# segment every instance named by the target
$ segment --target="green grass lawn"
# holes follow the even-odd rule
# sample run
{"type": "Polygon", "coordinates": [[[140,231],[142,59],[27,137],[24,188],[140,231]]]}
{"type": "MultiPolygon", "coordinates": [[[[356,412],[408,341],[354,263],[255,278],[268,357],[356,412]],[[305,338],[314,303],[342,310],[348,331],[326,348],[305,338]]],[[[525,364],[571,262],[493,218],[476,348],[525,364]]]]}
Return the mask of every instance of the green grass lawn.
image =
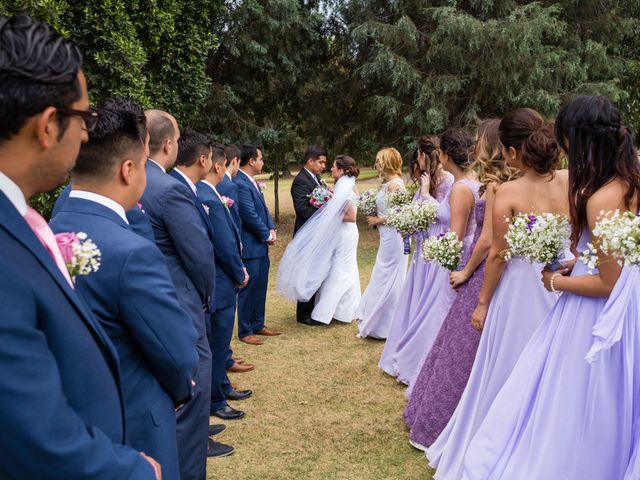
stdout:
{"type": "MultiPolygon", "coordinates": [[[[236,446],[236,453],[231,457],[208,460],[209,479],[428,479],[432,477],[423,454],[409,445],[402,415],[406,402],[403,387],[378,369],[377,365],[383,346],[381,341],[357,339],[357,325],[333,324],[327,327],[300,326],[295,321],[295,306],[275,294],[275,277],[279,260],[292,232],[293,216],[289,194],[290,180],[280,180],[281,219],[278,225],[279,244],[271,250],[271,269],[267,310],[267,326],[284,332],[281,336],[267,339],[263,346],[248,346],[234,339],[233,350],[257,366],[253,372],[232,375],[231,380],[239,388],[251,388],[254,392],[252,398],[232,405],[247,412],[245,419],[227,423],[228,429],[219,440],[236,446]]],[[[378,243],[378,233],[360,220],[359,262],[362,288],[366,287],[375,259],[378,243]]],[[[361,190],[374,186],[379,182],[369,174],[358,184],[361,190]]],[[[265,191],[268,204],[273,208],[273,184],[270,180],[265,191]]]]}

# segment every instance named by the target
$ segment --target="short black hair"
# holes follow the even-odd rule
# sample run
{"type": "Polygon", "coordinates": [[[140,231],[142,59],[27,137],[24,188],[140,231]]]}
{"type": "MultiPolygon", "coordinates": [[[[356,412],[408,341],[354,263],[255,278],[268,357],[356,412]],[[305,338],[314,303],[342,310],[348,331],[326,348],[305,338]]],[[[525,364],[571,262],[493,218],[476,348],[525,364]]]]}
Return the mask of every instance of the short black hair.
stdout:
{"type": "Polygon", "coordinates": [[[134,112],[105,108],[94,109],[99,115],[95,129],[89,133],[89,140],[81,146],[77,160],[72,172],[72,177],[83,180],[100,181],[107,181],[112,178],[115,168],[119,166],[124,159],[131,159],[138,162],[146,137],[146,130],[143,129],[138,116],[134,112]]]}
{"type": "Polygon", "coordinates": [[[304,157],[303,163],[306,164],[310,160],[317,160],[321,156],[327,157],[328,154],[326,149],[317,145],[312,145],[314,144],[308,146],[305,152],[304,157]]]}
{"type": "Polygon", "coordinates": [[[227,167],[227,159],[225,153],[225,146],[220,144],[213,144],[211,148],[212,150],[212,159],[214,163],[223,163],[227,167]]]}
{"type": "MultiPolygon", "coordinates": [[[[80,98],[81,90],[77,75],[82,66],[83,57],[77,45],[63,38],[45,24],[26,15],[20,15],[12,17],[0,16],[0,142],[10,139],[19,132],[27,120],[50,106],[60,108],[69,106],[80,98]]],[[[59,114],[60,135],[63,135],[68,124],[68,117],[59,114]]]]}
{"type": "Polygon", "coordinates": [[[244,166],[247,165],[250,159],[257,159],[258,155],[258,151],[262,151],[262,146],[255,144],[243,144],[240,148],[241,153],[240,160],[240,166],[244,166]]]}
{"type": "Polygon", "coordinates": [[[226,162],[226,166],[228,167],[233,159],[237,157],[238,158],[240,158],[241,154],[240,149],[234,144],[227,144],[224,148],[224,153],[227,161],[226,162]]]}
{"type": "Polygon", "coordinates": [[[145,114],[147,117],[147,126],[150,136],[149,147],[150,155],[152,157],[160,151],[165,140],[170,138],[172,139],[176,134],[176,130],[169,113],[159,110],[152,109],[146,111],[145,114]]]}
{"type": "Polygon", "coordinates": [[[140,125],[142,138],[146,140],[148,130],[146,117],[142,108],[139,104],[127,99],[120,97],[109,97],[103,101],[101,107],[107,109],[127,111],[135,114],[140,125]]]}
{"type": "Polygon", "coordinates": [[[176,165],[189,167],[195,164],[198,159],[201,155],[208,155],[211,151],[213,143],[208,136],[202,133],[188,129],[183,131],[178,142],[178,153],[176,161],[176,165]]]}

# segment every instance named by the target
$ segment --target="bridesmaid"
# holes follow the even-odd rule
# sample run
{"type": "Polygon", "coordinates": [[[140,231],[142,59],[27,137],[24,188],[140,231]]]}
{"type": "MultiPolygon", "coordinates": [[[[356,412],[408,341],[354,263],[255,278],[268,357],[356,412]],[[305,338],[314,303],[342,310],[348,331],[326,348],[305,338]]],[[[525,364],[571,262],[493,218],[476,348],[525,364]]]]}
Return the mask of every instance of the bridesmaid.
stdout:
{"type": "MultiPolygon", "coordinates": [[[[422,233],[414,236],[415,244],[415,249],[406,280],[402,288],[402,293],[391,323],[391,328],[378,367],[394,377],[397,373],[393,367],[393,356],[397,341],[415,319],[423,315],[427,306],[437,300],[432,290],[426,280],[427,276],[428,264],[421,259],[421,246],[426,234],[422,233]]],[[[439,160],[438,137],[420,137],[414,155],[421,171],[421,187],[415,196],[414,200],[442,202],[450,190],[453,183],[453,175],[443,170],[439,160]]]]}
{"type": "MultiPolygon", "coordinates": [[[[622,479],[632,454],[634,429],[633,418],[639,404],[638,378],[636,325],[631,325],[634,336],[615,343],[597,343],[598,358],[591,364],[584,360],[594,341],[593,332],[606,301],[621,273],[615,259],[599,254],[599,272],[589,275],[585,265],[578,259],[571,273],[542,271],[545,289],[564,293],[531,339],[470,445],[465,461],[465,479],[513,479],[527,471],[528,478],[577,480],[588,479],[622,479]]],[[[637,212],[640,192],[640,170],[630,131],[621,124],[619,113],[606,97],[578,97],[562,109],[556,122],[556,137],[568,153],[570,185],[569,193],[573,245],[579,253],[593,237],[592,232],[599,214],[616,210],[637,212]]],[[[637,309],[631,318],[625,320],[637,321],[637,309]]]]}
{"type": "Polygon", "coordinates": [[[356,316],[359,326],[359,338],[370,337],[380,339],[386,339],[389,332],[391,318],[397,304],[405,277],[407,264],[402,238],[395,229],[386,225],[386,214],[387,210],[386,199],[386,194],[400,190],[405,191],[405,186],[401,176],[402,158],[399,152],[394,148],[386,148],[379,151],[376,156],[375,168],[384,181],[377,195],[377,216],[366,217],[369,225],[378,226],[380,238],[380,243],[375,263],[370,280],[357,309],[356,316]]]}
{"type": "Polygon", "coordinates": [[[423,450],[437,438],[453,413],[466,385],[480,339],[480,333],[471,326],[470,317],[478,301],[484,271],[485,259],[491,245],[492,227],[492,205],[497,186],[511,178],[514,172],[503,160],[499,138],[499,118],[481,121],[478,127],[474,166],[483,185],[484,193],[476,205],[475,213],[477,225],[472,246],[473,253],[463,269],[449,274],[452,288],[459,288],[457,295],[418,376],[408,392],[409,402],[404,414],[405,421],[410,429],[409,439],[412,445],[423,450]]]}
{"type": "Polygon", "coordinates": [[[505,219],[519,213],[544,212],[568,215],[568,182],[566,172],[555,170],[559,163],[560,149],[553,136],[552,129],[535,109],[522,108],[507,114],[502,120],[499,128],[503,154],[508,165],[521,171],[521,178],[501,184],[496,191],[492,211],[492,243],[486,262],[484,277],[478,305],[472,315],[472,324],[483,331],[469,379],[455,412],[440,435],[426,452],[432,467],[437,468],[436,479],[459,479],[462,474],[464,456],[470,442],[499,390],[506,380],[527,342],[557,299],[556,295],[545,290],[539,280],[542,266],[517,258],[505,262],[500,253],[508,247],[504,238],[508,226],[505,219]]]}
{"type": "MultiPolygon", "coordinates": [[[[429,234],[452,230],[463,243],[461,264],[463,267],[470,254],[469,247],[473,239],[475,228],[474,206],[479,197],[480,183],[475,180],[475,174],[471,169],[470,152],[474,139],[462,129],[449,129],[440,136],[440,162],[445,170],[453,175],[454,183],[440,205],[438,212],[437,232],[430,231],[429,234]]],[[[430,349],[457,293],[449,285],[449,271],[435,262],[427,262],[424,283],[429,291],[429,297],[420,308],[419,314],[399,337],[393,348],[393,365],[398,381],[408,384],[413,380],[418,370],[420,361],[430,349]]]]}

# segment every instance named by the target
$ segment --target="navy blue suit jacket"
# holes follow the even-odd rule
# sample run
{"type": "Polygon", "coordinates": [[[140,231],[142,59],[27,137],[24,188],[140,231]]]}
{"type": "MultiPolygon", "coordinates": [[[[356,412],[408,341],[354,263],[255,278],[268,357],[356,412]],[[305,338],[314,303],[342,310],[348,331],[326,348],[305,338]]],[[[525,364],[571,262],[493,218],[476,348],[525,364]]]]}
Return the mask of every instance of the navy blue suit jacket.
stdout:
{"type": "Polygon", "coordinates": [[[234,202],[230,209],[235,224],[237,228],[240,233],[242,232],[242,223],[240,215],[238,193],[238,188],[232,180],[225,174],[223,181],[218,184],[216,188],[220,194],[229,198],[233,200],[234,202]]]}
{"type": "Polygon", "coordinates": [[[263,195],[243,172],[239,172],[234,179],[234,184],[238,187],[238,192],[240,216],[242,221],[242,237],[243,251],[242,258],[245,259],[268,257],[268,248],[267,241],[270,234],[270,230],[275,229],[275,225],[270,215],[263,195]]]}
{"type": "Polygon", "coordinates": [[[0,193],[0,302],[2,306],[2,320],[0,324],[0,417],[3,432],[0,436],[0,478],[95,479],[154,479],[155,475],[150,465],[133,449],[119,445],[125,441],[125,424],[117,354],[108,336],[67,282],[49,254],[5,195],[0,193]]]}
{"type": "MultiPolygon", "coordinates": [[[[214,253],[212,244],[198,212],[194,206],[195,196],[189,187],[159,169],[157,165],[149,161],[146,165],[147,183],[141,202],[152,224],[157,245],[165,257],[181,305],[190,312],[195,320],[198,303],[201,314],[202,307],[211,308],[215,279],[214,253]]],[[[201,336],[206,332],[200,331],[201,336]]]]}
{"type": "MultiPolygon", "coordinates": [[[[127,219],[132,230],[136,233],[154,242],[155,242],[153,228],[149,219],[143,210],[138,206],[137,206],[126,212],[127,219]]],[[[52,219],[59,213],[67,200],[71,191],[71,185],[67,184],[56,200],[52,213],[52,219]]]]}
{"type": "Polygon", "coordinates": [[[236,228],[230,212],[214,192],[209,185],[199,181],[197,185],[198,199],[209,208],[208,214],[211,222],[215,229],[214,243],[216,272],[216,281],[215,298],[216,308],[220,308],[235,305],[236,284],[241,284],[244,280],[244,265],[242,261],[240,248],[241,242],[239,233],[236,228]]]}
{"type": "Polygon", "coordinates": [[[93,201],[70,197],[50,225],[54,232],[85,232],[101,251],[101,265],[98,271],[76,278],[76,288],[104,328],[114,344],[120,359],[127,425],[130,443],[137,449],[150,455],[160,462],[175,460],[171,470],[167,466],[167,474],[179,475],[178,470],[174,415],[174,405],[184,403],[192,395],[192,382],[197,367],[196,332],[190,317],[179,305],[164,257],[155,244],[133,232],[120,216],[106,207],[93,201]]]}

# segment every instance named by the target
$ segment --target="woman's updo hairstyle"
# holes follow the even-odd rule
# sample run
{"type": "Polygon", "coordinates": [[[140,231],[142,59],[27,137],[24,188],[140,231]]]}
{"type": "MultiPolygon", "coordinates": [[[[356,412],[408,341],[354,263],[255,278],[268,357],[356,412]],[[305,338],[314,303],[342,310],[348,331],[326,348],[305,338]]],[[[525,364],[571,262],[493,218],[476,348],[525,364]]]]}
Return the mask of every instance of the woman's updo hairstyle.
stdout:
{"type": "Polygon", "coordinates": [[[463,129],[450,128],[440,135],[440,150],[444,153],[459,167],[466,170],[472,162],[471,151],[473,144],[473,137],[463,129]]]}
{"type": "Polygon", "coordinates": [[[358,177],[360,172],[358,167],[355,161],[352,157],[345,155],[337,155],[335,158],[336,167],[343,171],[344,175],[356,178],[358,177]]]}
{"type": "Polygon", "coordinates": [[[551,174],[560,166],[560,148],[555,138],[552,124],[545,121],[543,117],[536,111],[530,108],[520,108],[507,114],[500,123],[499,130],[501,143],[506,149],[513,148],[522,153],[522,162],[526,167],[530,168],[540,175],[551,174]]]}
{"type": "Polygon", "coordinates": [[[419,151],[426,155],[426,172],[429,176],[430,181],[429,188],[429,192],[431,196],[435,197],[439,185],[441,180],[441,173],[439,159],[440,148],[439,147],[439,140],[437,136],[423,136],[418,139],[417,148],[419,151]]]}

